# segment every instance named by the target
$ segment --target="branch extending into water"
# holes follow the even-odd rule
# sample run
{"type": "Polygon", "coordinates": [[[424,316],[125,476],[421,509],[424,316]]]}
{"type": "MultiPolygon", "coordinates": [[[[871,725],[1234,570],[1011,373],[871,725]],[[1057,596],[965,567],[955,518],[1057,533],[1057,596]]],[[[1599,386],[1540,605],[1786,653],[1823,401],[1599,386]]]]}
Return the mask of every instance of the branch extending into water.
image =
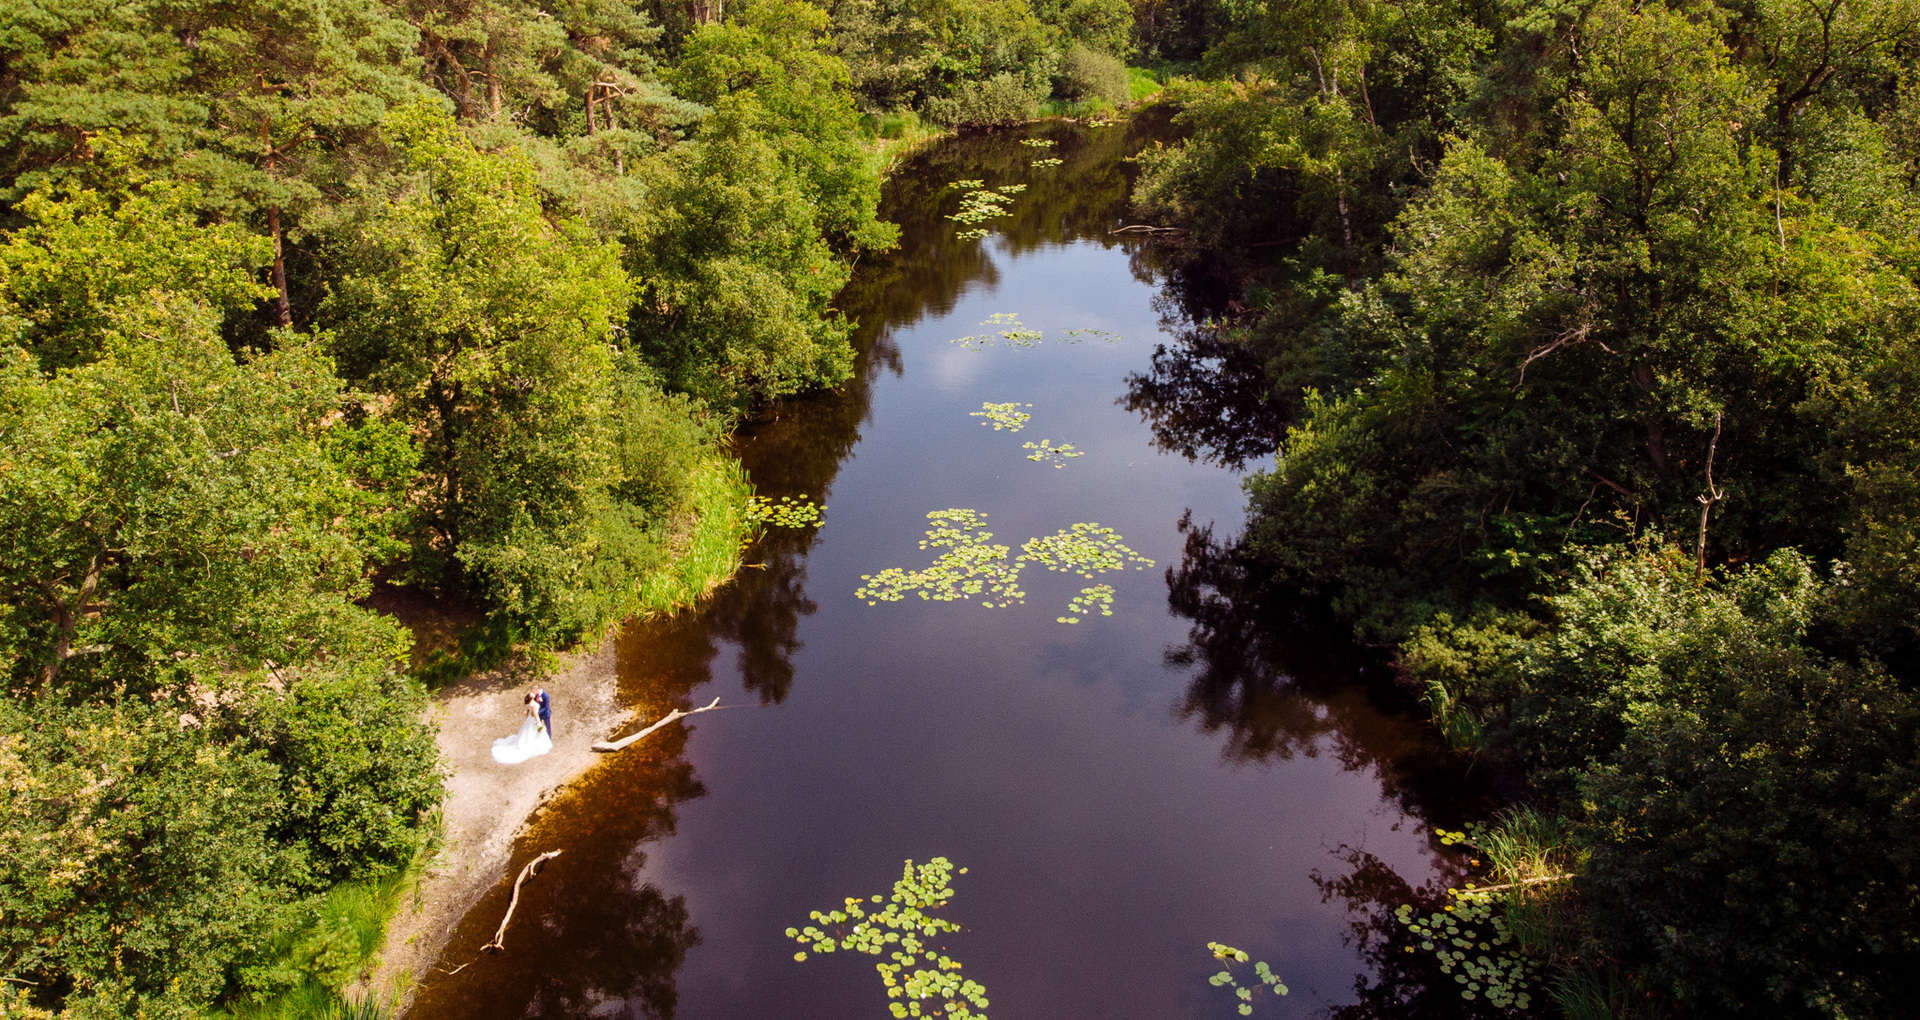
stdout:
{"type": "MultiPolygon", "coordinates": [[[[525,865],[516,878],[508,906],[492,940],[480,948],[480,954],[495,953],[504,951],[503,939],[517,905],[521,887],[528,878],[537,873],[542,864],[561,855],[562,851],[556,850],[542,853],[525,865]]],[[[455,975],[476,961],[470,961],[450,970],[442,970],[449,975],[455,975]]]]}
{"type": "Polygon", "coordinates": [[[561,851],[556,850],[542,853],[527,864],[516,878],[508,907],[492,941],[482,947],[482,952],[499,952],[504,950],[503,938],[517,904],[522,884],[537,871],[544,862],[560,855],[561,851]]]}
{"type": "Polygon", "coordinates": [[[713,701],[704,706],[690,710],[675,709],[667,715],[644,729],[617,741],[601,741],[593,743],[592,750],[599,752],[613,752],[621,750],[647,736],[657,730],[684,717],[719,708],[719,700],[717,696],[713,701]]]}
{"type": "Polygon", "coordinates": [[[1462,895],[1505,891],[1513,889],[1573,879],[1576,875],[1569,873],[1563,873],[1522,879],[1507,883],[1489,886],[1475,886],[1460,890],[1462,895]]]}

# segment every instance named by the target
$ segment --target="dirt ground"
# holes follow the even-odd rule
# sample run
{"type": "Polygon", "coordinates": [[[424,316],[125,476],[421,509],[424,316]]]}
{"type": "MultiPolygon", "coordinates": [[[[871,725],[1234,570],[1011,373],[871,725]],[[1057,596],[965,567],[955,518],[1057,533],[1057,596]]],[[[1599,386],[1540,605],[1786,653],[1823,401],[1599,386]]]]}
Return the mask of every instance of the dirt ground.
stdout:
{"type": "Polygon", "coordinates": [[[494,885],[511,877],[504,872],[515,833],[545,800],[606,756],[590,750],[593,742],[613,735],[628,717],[615,701],[614,642],[607,641],[597,651],[568,656],[553,675],[536,681],[551,694],[554,751],[518,765],[500,765],[490,757],[493,740],[514,734],[523,717],[522,695],[537,683],[523,673],[481,673],[437,692],[429,721],[437,726],[439,751],[447,772],[442,846],[415,896],[406,898],[390,924],[377,968],[352,992],[392,1002],[399,1016],[409,1004],[418,978],[435,965],[460,918],[494,885]]]}

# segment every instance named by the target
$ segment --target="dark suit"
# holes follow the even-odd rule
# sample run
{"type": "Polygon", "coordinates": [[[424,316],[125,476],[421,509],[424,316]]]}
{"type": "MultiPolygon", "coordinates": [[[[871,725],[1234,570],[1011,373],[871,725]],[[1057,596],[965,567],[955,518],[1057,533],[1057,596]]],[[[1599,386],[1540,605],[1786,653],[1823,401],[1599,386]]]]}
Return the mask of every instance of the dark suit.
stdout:
{"type": "Polygon", "coordinates": [[[550,739],[554,732],[551,720],[551,711],[550,696],[543,689],[537,694],[538,715],[550,739]]]}

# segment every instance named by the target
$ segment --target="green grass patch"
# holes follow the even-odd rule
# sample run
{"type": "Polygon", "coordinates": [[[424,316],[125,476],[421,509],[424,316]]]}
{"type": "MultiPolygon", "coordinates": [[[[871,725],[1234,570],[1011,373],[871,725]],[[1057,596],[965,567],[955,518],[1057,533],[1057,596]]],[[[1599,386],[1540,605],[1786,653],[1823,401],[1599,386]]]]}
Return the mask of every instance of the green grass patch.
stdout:
{"type": "Polygon", "coordinates": [[[642,615],[667,614],[692,605],[730,578],[741,567],[741,549],[752,529],[747,509],[753,490],[740,463],[724,455],[710,460],[697,469],[689,482],[686,503],[676,521],[673,555],[666,563],[640,580],[638,612],[642,615]]]}
{"type": "Polygon", "coordinates": [[[950,130],[927,122],[914,110],[863,113],[860,118],[859,124],[863,145],[871,162],[872,169],[883,177],[889,174],[911,154],[933,141],[951,134],[950,130]]]}
{"type": "Polygon", "coordinates": [[[241,980],[258,988],[274,988],[273,993],[237,998],[208,1015],[208,1020],[379,1020],[389,1014],[383,1001],[347,999],[343,989],[371,973],[383,943],[388,922],[408,898],[414,895],[438,847],[439,820],[435,817],[421,829],[426,835],[407,866],[338,885],[297,907],[299,921],[276,940],[263,960],[242,969],[241,980]]]}
{"type": "Polygon", "coordinates": [[[1129,101],[1137,103],[1157,95],[1163,89],[1163,83],[1160,75],[1152,69],[1143,67],[1129,66],[1127,69],[1129,101]]]}
{"type": "Polygon", "coordinates": [[[460,630],[452,645],[434,649],[410,672],[430,693],[473,674],[499,668],[512,659],[521,646],[523,636],[515,623],[499,614],[482,619],[460,630]]]}

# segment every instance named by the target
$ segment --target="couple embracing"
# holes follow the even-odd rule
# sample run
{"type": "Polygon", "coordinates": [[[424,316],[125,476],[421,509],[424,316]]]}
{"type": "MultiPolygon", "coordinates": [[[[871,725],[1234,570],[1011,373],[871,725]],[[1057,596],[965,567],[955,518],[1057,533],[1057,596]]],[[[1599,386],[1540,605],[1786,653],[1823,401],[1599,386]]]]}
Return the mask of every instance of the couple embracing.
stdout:
{"type": "Polygon", "coordinates": [[[523,702],[526,707],[526,716],[515,735],[496,740],[492,747],[493,759],[504,764],[516,764],[552,751],[551,698],[543,688],[537,688],[524,696],[523,702]]]}

